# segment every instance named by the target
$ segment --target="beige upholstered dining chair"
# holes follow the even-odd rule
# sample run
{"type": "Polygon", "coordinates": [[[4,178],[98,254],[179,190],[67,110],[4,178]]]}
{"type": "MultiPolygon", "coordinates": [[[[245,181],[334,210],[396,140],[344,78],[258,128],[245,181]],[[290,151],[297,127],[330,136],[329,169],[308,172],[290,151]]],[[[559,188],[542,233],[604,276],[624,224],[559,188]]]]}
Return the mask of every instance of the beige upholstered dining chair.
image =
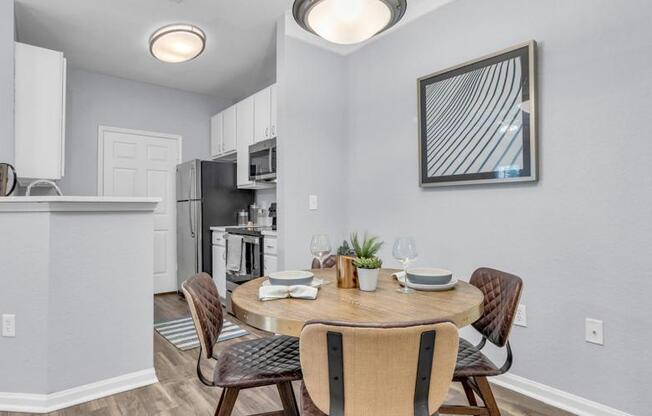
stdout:
{"type": "Polygon", "coordinates": [[[458,332],[456,326],[450,322],[438,321],[397,324],[369,325],[314,321],[305,325],[300,336],[300,356],[304,378],[302,390],[302,415],[309,416],[429,416],[435,414],[446,397],[452,379],[458,347],[458,332]]]}
{"type": "Polygon", "coordinates": [[[478,345],[474,345],[464,339],[460,340],[457,362],[453,380],[461,383],[469,402],[469,406],[442,406],[441,413],[446,414],[477,415],[500,416],[500,412],[487,378],[505,373],[510,369],[513,359],[512,351],[509,342],[509,336],[521,295],[523,283],[519,277],[505,272],[488,268],[481,268],[474,271],[469,283],[480,289],[484,296],[482,317],[473,323],[473,327],[482,335],[482,339],[478,345]],[[488,341],[499,347],[506,347],[507,355],[505,363],[499,368],[481,352],[488,341]],[[476,394],[482,399],[483,407],[478,406],[476,394]]]}
{"type": "Polygon", "coordinates": [[[287,416],[299,416],[298,410],[291,382],[302,379],[299,358],[299,347],[297,338],[285,336],[272,336],[246,341],[232,343],[217,352],[215,346],[223,326],[223,312],[216,285],[211,277],[205,273],[201,273],[183,282],[182,289],[190,308],[200,343],[200,348],[197,366],[197,375],[201,382],[210,387],[222,387],[222,392],[215,416],[230,416],[240,391],[245,389],[277,385],[284,411],[280,412],[287,416]],[[216,361],[212,381],[202,373],[201,363],[202,358],[216,361]]]}

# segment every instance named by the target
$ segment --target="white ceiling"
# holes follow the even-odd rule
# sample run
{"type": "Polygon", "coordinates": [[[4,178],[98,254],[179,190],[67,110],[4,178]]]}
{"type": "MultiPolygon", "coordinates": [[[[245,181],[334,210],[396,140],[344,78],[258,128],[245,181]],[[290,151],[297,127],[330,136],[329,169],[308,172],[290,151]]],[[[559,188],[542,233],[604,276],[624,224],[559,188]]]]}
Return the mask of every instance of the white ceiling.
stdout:
{"type": "Polygon", "coordinates": [[[275,33],[276,21],[291,6],[292,0],[16,0],[16,27],[19,41],[64,52],[71,66],[125,78],[231,99],[239,99],[271,84],[275,79],[275,33]],[[195,60],[180,64],[163,64],[149,55],[148,38],[157,28],[171,23],[192,23],[202,28],[207,34],[206,51],[195,60]]]}
{"type": "MultiPolygon", "coordinates": [[[[291,18],[290,8],[294,0],[16,0],[16,26],[18,41],[64,52],[71,66],[115,76],[235,100],[245,97],[275,81],[276,63],[275,29],[278,18],[286,14],[287,34],[321,47],[346,55],[365,45],[343,46],[331,44],[302,30],[291,18]],[[191,23],[203,29],[207,35],[206,51],[195,60],[180,64],[163,64],[149,55],[148,38],[158,28],[171,23],[191,23]]],[[[396,27],[378,37],[386,36],[397,28],[452,0],[409,0],[406,16],[396,27]]]]}

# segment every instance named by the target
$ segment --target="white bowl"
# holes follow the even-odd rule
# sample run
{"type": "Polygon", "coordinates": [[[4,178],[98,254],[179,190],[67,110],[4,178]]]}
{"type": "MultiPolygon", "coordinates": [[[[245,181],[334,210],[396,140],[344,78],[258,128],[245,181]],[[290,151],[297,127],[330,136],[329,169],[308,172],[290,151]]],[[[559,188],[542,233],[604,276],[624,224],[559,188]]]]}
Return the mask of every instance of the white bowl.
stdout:
{"type": "Polygon", "coordinates": [[[409,282],[422,285],[441,285],[448,284],[452,279],[452,272],[448,270],[437,268],[409,268],[407,271],[407,278],[409,282]]]}
{"type": "Polygon", "coordinates": [[[303,271],[280,271],[282,272],[271,273],[269,276],[269,280],[272,285],[282,285],[287,286],[300,285],[304,285],[308,286],[312,283],[314,276],[313,272],[303,271]]]}

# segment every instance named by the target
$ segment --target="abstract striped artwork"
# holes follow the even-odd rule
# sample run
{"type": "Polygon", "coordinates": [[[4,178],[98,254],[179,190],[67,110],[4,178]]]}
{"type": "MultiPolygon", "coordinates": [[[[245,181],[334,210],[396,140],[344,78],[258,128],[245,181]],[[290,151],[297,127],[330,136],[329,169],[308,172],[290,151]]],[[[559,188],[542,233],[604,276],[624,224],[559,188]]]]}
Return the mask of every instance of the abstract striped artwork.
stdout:
{"type": "MultiPolygon", "coordinates": [[[[169,342],[176,346],[180,350],[185,351],[199,347],[199,341],[193,321],[191,316],[181,318],[167,321],[158,322],[154,324],[154,329],[169,342]]],[[[219,342],[243,336],[249,333],[237,325],[224,319],[222,330],[218,339],[219,342]]]]}
{"type": "Polygon", "coordinates": [[[425,186],[463,184],[487,182],[536,180],[536,145],[534,131],[534,92],[533,65],[534,41],[524,45],[460,66],[419,79],[420,115],[421,184],[425,186]]]}

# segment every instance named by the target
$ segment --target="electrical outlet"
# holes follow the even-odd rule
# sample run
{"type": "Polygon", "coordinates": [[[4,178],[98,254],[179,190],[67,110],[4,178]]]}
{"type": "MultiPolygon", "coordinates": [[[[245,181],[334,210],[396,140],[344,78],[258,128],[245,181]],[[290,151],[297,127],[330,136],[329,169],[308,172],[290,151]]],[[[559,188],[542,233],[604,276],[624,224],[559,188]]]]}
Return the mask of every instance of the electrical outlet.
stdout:
{"type": "Polygon", "coordinates": [[[316,195],[309,195],[309,210],[317,210],[318,208],[318,196],[316,195]]]}
{"type": "Polygon", "coordinates": [[[15,315],[11,314],[2,314],[2,337],[15,337],[15,315]]]}
{"type": "Polygon", "coordinates": [[[604,345],[603,321],[594,319],[587,318],[585,322],[585,338],[586,342],[595,344],[600,345],[604,345]]]}
{"type": "Polygon", "coordinates": [[[526,305],[524,304],[519,304],[514,321],[514,325],[523,327],[527,327],[527,314],[526,305]]]}

